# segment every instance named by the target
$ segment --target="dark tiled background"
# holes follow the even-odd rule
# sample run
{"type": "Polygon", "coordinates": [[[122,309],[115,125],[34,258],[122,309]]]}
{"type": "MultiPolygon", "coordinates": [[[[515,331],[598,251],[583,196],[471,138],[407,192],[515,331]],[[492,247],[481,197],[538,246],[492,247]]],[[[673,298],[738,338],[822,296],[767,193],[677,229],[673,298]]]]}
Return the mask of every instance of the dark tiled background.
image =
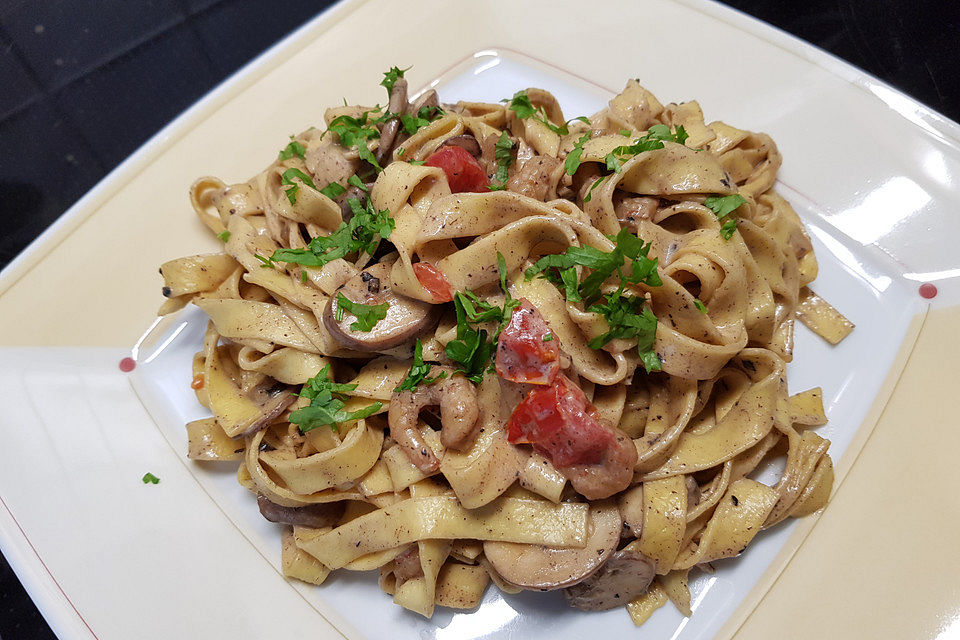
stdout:
{"type": "MultiPolygon", "coordinates": [[[[165,124],[250,59],[332,3],[321,0],[285,0],[281,3],[262,0],[0,0],[0,230],[0,268],[7,263],[86,191],[165,124]]],[[[822,47],[894,85],[955,120],[960,120],[960,6],[955,0],[755,0],[731,0],[727,3],[822,47]]],[[[11,640],[49,639],[54,637],[21,588],[9,566],[0,557],[0,638],[11,640]]],[[[842,138],[842,126],[823,135],[842,138]]]]}

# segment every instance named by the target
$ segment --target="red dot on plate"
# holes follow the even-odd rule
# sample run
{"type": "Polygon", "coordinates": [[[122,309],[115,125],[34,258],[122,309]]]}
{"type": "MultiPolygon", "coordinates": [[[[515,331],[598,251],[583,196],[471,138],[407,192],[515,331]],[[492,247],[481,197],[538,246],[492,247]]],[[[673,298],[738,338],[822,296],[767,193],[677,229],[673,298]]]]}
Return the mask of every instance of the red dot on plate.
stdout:
{"type": "Polygon", "coordinates": [[[936,286],[930,283],[923,283],[919,288],[919,292],[920,296],[926,299],[931,299],[937,296],[938,291],[936,286]]]}
{"type": "Polygon", "coordinates": [[[129,372],[135,369],[136,365],[136,361],[130,357],[124,357],[119,363],[119,367],[121,371],[125,372],[129,372]]]}

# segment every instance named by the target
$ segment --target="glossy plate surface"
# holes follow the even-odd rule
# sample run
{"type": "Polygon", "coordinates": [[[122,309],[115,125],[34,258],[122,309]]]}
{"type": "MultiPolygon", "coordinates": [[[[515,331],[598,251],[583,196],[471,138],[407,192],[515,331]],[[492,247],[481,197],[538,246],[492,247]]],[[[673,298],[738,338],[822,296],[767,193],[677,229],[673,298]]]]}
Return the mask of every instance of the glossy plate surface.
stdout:
{"type": "Polygon", "coordinates": [[[958,562],[944,541],[958,519],[926,492],[956,436],[931,405],[949,382],[957,342],[942,339],[957,328],[958,264],[950,238],[958,237],[960,223],[952,213],[960,164],[956,126],[856,71],[763,25],[709,3],[610,3],[606,17],[585,14],[571,25],[536,3],[502,9],[515,19],[498,23],[498,2],[461,10],[478,28],[454,32],[455,9],[399,10],[399,2],[346,3],[300,30],[180,118],[110,176],[0,276],[0,421],[6,444],[0,469],[0,545],[61,637],[126,638],[135,627],[138,637],[275,637],[282,633],[332,637],[361,638],[581,637],[600,626],[615,633],[680,638],[759,637],[788,617],[795,636],[870,630],[881,637],[933,637],[949,627],[956,605],[958,562]],[[279,574],[279,530],[260,519],[253,500],[234,480],[233,468],[202,468],[186,462],[183,422],[204,415],[189,389],[190,359],[202,336],[203,315],[192,309],[154,325],[134,351],[139,366],[127,376],[116,365],[148,324],[159,299],[156,265],[168,258],[216,249],[190,214],[184,193],[195,176],[214,172],[229,181],[244,179],[268,160],[286,135],[322,120],[319,105],[380,99],[379,72],[392,64],[412,65],[411,85],[435,85],[443,99],[497,100],[524,86],[542,86],[556,93],[568,116],[594,112],[633,75],[664,101],[699,100],[707,117],[771,134],[785,156],[780,188],[809,226],[822,269],[814,288],[858,325],[843,345],[832,349],[801,327],[789,378],[792,392],[822,385],[830,423],[818,432],[831,439],[838,473],[838,492],[825,514],[766,532],[739,558],[692,582],[695,615],[686,621],[668,604],[638,633],[622,610],[590,615],[567,610],[555,593],[500,597],[492,588],[477,613],[439,612],[430,622],[398,609],[376,586],[375,576],[340,572],[321,588],[286,583],[279,574]],[[873,558],[894,551],[896,536],[916,535],[918,526],[929,533],[909,563],[933,597],[898,594],[899,617],[879,625],[865,613],[886,597],[873,558]],[[406,26],[418,17],[416,29],[437,34],[427,45],[394,32],[347,70],[329,65],[373,17],[406,26]],[[637,20],[686,25],[686,31],[711,36],[678,42],[662,33],[626,45],[621,58],[603,54],[613,15],[622,23],[637,20]],[[890,481],[890,463],[930,469],[909,483],[890,481]],[[929,280],[939,287],[932,309],[916,288],[929,280]],[[726,89],[750,77],[750,100],[726,89]],[[885,506],[890,495],[905,500],[894,518],[885,506]],[[139,483],[146,470],[162,477],[157,486],[139,483]],[[834,599],[811,584],[835,585],[834,599]],[[321,74],[304,85],[303,68],[321,74]],[[835,611],[838,592],[850,605],[835,611]],[[919,425],[906,436],[903,424],[919,425]]]}

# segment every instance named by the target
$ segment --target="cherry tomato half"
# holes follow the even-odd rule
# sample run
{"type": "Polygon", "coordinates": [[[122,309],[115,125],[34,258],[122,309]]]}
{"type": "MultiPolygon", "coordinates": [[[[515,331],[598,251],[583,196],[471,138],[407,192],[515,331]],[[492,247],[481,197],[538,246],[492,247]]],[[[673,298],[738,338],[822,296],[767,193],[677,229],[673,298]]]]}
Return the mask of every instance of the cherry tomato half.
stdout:
{"type": "Polygon", "coordinates": [[[559,344],[546,322],[539,312],[525,297],[514,311],[508,324],[499,336],[496,358],[496,371],[502,378],[515,382],[548,385],[553,382],[560,370],[559,344]]]}
{"type": "Polygon", "coordinates": [[[425,164],[442,169],[446,175],[451,191],[455,193],[486,191],[490,183],[485,171],[473,156],[462,147],[450,145],[442,147],[428,157],[425,164]]]}
{"type": "Polygon", "coordinates": [[[559,375],[551,386],[533,389],[512,413],[508,426],[508,441],[512,443],[529,443],[557,466],[568,466],[582,464],[595,464],[601,460],[606,450],[615,445],[615,433],[602,424],[596,416],[597,410],[589,401],[581,389],[564,375],[559,375]]]}
{"type": "Polygon", "coordinates": [[[424,262],[413,263],[413,271],[421,285],[434,297],[436,302],[441,303],[449,302],[453,300],[454,292],[452,287],[442,272],[430,263],[424,262]]]}

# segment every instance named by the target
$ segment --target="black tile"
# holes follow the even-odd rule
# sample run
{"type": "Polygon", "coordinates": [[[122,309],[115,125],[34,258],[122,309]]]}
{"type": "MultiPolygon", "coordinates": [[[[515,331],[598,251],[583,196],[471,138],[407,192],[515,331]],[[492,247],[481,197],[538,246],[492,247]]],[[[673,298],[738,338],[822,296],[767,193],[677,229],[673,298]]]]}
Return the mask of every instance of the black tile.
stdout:
{"type": "Polygon", "coordinates": [[[152,135],[213,87],[219,79],[212,71],[195,34],[185,22],[65,87],[54,96],[58,105],[88,142],[104,166],[111,167],[119,163],[152,135]]]}
{"type": "Polygon", "coordinates": [[[0,88],[0,119],[5,118],[39,96],[39,89],[33,81],[29,70],[25,67],[10,41],[6,38],[4,34],[0,32],[0,88]]]}
{"type": "Polygon", "coordinates": [[[229,0],[218,4],[192,18],[194,25],[206,51],[222,73],[231,73],[289,33],[308,21],[333,3],[328,0],[286,0],[282,3],[264,2],[257,0],[229,0]]]}
{"type": "Polygon", "coordinates": [[[0,4],[0,22],[46,88],[57,87],[136,46],[184,19],[184,14],[174,0],[6,0],[0,4]]]}
{"type": "Polygon", "coordinates": [[[191,15],[206,10],[214,5],[226,1],[224,0],[178,0],[191,15]]]}
{"type": "Polygon", "coordinates": [[[71,127],[48,101],[42,100],[0,123],[0,224],[4,230],[0,237],[0,265],[9,261],[104,175],[104,169],[90,151],[85,141],[71,127]]]}
{"type": "Polygon", "coordinates": [[[7,638],[11,640],[56,640],[56,637],[46,624],[42,617],[34,606],[12,570],[5,560],[0,555],[0,615],[0,638],[7,638]]]}

